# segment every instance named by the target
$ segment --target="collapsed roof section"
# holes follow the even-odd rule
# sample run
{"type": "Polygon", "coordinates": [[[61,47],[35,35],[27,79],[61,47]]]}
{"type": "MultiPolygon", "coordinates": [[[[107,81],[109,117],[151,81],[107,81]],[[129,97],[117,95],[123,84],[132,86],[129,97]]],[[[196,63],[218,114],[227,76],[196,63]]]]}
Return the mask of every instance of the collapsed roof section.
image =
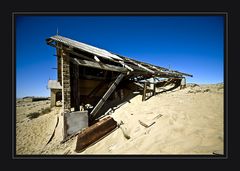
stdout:
{"type": "Polygon", "coordinates": [[[83,66],[101,69],[105,70],[116,71],[122,73],[128,73],[126,78],[138,80],[147,79],[152,77],[175,78],[181,78],[185,76],[193,77],[192,75],[185,73],[168,69],[163,67],[158,66],[126,57],[112,53],[106,50],[102,49],[83,43],[64,37],[59,35],[55,35],[47,39],[46,38],[47,44],[57,48],[66,50],[70,55],[70,60],[74,63],[83,66]]]}

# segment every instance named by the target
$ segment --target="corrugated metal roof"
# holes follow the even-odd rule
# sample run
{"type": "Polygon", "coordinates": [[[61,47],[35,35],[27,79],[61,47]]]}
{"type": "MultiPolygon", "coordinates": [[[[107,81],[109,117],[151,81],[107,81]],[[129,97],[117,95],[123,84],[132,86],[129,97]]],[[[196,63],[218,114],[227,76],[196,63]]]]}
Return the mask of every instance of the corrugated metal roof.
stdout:
{"type": "Polygon", "coordinates": [[[118,60],[122,61],[123,59],[118,56],[107,51],[103,49],[98,48],[90,45],[73,40],[68,38],[57,35],[50,37],[52,39],[56,41],[58,41],[70,46],[74,47],[75,48],[79,48],[77,49],[83,50],[101,57],[105,57],[111,60],[112,59],[118,60]]]}
{"type": "Polygon", "coordinates": [[[103,49],[99,48],[80,42],[73,40],[69,38],[58,35],[56,35],[46,39],[49,43],[50,42],[49,40],[60,42],[68,46],[76,48],[87,52],[97,56],[102,57],[107,59],[112,60],[119,63],[124,67],[131,71],[133,71],[134,70],[127,65],[130,65],[126,62],[129,62],[136,66],[142,70],[148,73],[169,76],[177,77],[178,76],[183,76],[183,75],[192,77],[192,75],[176,71],[170,71],[169,69],[157,66],[143,62],[142,62],[115,54],[103,49]]]}

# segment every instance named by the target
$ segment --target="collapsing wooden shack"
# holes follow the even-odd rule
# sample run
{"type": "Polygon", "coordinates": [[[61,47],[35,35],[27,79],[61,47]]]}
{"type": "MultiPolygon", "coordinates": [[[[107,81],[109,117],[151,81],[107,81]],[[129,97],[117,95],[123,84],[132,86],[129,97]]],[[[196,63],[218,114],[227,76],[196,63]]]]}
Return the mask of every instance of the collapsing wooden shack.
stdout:
{"type": "Polygon", "coordinates": [[[155,95],[155,86],[163,86],[169,83],[174,83],[177,85],[186,84],[185,77],[188,76],[192,77],[192,75],[173,70],[143,62],[127,57],[121,56],[105,50],[58,35],[56,35],[46,39],[47,44],[56,48],[57,64],[57,80],[49,80],[49,87],[51,90],[51,105],[54,106],[57,100],[61,99],[65,118],[64,125],[64,138],[76,132],[85,127],[89,126],[97,118],[102,115],[101,110],[107,100],[122,100],[130,93],[138,89],[140,89],[143,94],[143,101],[145,100],[147,91],[151,90],[155,95]],[[167,78],[164,80],[156,81],[158,78],[167,78]],[[83,125],[87,119],[88,123],[83,125]]]}

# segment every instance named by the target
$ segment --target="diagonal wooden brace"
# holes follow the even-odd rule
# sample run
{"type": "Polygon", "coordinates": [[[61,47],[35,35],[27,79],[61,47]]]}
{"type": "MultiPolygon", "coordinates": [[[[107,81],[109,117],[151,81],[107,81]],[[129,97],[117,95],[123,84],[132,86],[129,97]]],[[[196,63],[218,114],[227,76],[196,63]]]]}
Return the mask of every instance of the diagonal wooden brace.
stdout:
{"type": "Polygon", "coordinates": [[[125,75],[126,74],[121,73],[117,78],[112,84],[110,87],[103,96],[91,112],[90,114],[90,118],[94,118],[95,117],[97,113],[101,108],[105,102],[116,88],[117,86],[118,85],[125,75]]]}

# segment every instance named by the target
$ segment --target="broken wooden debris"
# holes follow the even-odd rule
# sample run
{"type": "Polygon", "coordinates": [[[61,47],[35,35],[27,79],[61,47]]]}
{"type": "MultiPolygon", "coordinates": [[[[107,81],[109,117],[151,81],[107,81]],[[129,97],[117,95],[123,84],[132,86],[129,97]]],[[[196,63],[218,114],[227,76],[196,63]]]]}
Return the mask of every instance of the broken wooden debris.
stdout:
{"type": "Polygon", "coordinates": [[[71,153],[71,152],[72,151],[68,150],[63,154],[66,155],[67,155],[71,153]]]}
{"type": "Polygon", "coordinates": [[[145,123],[140,120],[139,119],[139,123],[146,128],[147,128],[153,125],[154,123],[155,125],[155,121],[150,124],[149,125],[145,123]]]}
{"type": "Polygon", "coordinates": [[[144,82],[144,86],[143,90],[142,101],[145,101],[146,99],[147,86],[147,82],[144,82]]]}
{"type": "Polygon", "coordinates": [[[122,126],[124,124],[122,120],[121,119],[120,124],[119,122],[117,126],[121,129],[123,134],[126,139],[130,139],[131,138],[128,134],[125,127],[124,129],[122,126]]]}
{"type": "Polygon", "coordinates": [[[102,138],[103,138],[109,133],[117,127],[117,123],[113,118],[109,117],[103,119],[91,126],[87,128],[78,134],[78,135],[75,152],[80,152],[87,148],[89,146],[96,142],[102,138]]]}
{"type": "Polygon", "coordinates": [[[94,118],[97,113],[106,101],[108,98],[116,88],[118,84],[119,84],[125,75],[123,74],[119,74],[119,75],[115,81],[114,81],[110,87],[103,96],[97,104],[93,109],[90,114],[90,119],[94,118]]]}
{"type": "Polygon", "coordinates": [[[153,120],[158,119],[162,116],[164,115],[160,114],[158,115],[157,116],[153,118],[153,120]]]}
{"type": "Polygon", "coordinates": [[[55,134],[55,132],[59,122],[59,117],[57,117],[57,121],[53,132],[49,140],[46,145],[50,143],[55,134]]]}

